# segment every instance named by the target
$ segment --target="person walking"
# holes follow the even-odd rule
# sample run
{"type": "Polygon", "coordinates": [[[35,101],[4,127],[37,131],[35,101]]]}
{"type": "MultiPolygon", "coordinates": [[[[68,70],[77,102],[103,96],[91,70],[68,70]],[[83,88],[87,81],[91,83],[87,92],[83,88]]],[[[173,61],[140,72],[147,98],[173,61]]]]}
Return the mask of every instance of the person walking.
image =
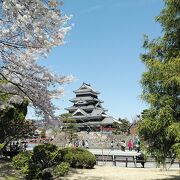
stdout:
{"type": "Polygon", "coordinates": [[[140,139],[137,137],[134,142],[135,151],[139,152],[140,150],[140,139]]]}
{"type": "Polygon", "coordinates": [[[128,146],[129,151],[132,151],[133,147],[133,143],[131,138],[128,142],[127,146],[128,146]]]}
{"type": "Polygon", "coordinates": [[[87,140],[85,142],[85,148],[89,148],[89,144],[87,140]]]}
{"type": "Polygon", "coordinates": [[[113,151],[114,145],[114,141],[111,141],[111,148],[113,151]]]}
{"type": "Polygon", "coordinates": [[[125,140],[122,140],[121,143],[121,150],[124,151],[125,151],[126,147],[126,143],[125,140]]]}
{"type": "Polygon", "coordinates": [[[82,147],[85,147],[85,142],[83,138],[82,143],[82,147]]]}

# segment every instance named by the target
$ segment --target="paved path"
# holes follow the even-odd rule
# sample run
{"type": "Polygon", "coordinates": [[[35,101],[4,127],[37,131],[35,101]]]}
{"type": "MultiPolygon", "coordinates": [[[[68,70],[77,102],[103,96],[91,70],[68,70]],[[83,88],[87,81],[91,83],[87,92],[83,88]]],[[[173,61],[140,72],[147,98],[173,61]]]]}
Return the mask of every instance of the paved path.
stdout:
{"type": "MultiPolygon", "coordinates": [[[[136,156],[141,154],[139,153],[138,152],[133,150],[134,151],[128,151],[130,150],[123,151],[115,149],[111,150],[112,149],[87,149],[91,152],[96,155],[112,155],[129,156],[136,156]]],[[[146,168],[156,168],[156,163],[154,162],[146,162],[145,165],[146,168]]],[[[113,166],[113,162],[98,162],[98,165],[102,165],[113,166]]],[[[179,163],[175,163],[171,165],[171,168],[178,168],[178,169],[180,168],[179,163]]],[[[116,166],[125,167],[125,163],[123,162],[117,162],[116,166]]],[[[134,163],[128,163],[128,167],[134,167],[134,163]]],[[[140,163],[137,163],[137,167],[141,167],[140,163]]],[[[167,167],[169,167],[169,165],[171,164],[167,163],[167,167]]]]}
{"type": "Polygon", "coordinates": [[[123,156],[124,155],[129,156],[127,155],[132,156],[136,156],[141,154],[136,151],[127,151],[129,150],[123,151],[115,149],[111,150],[113,149],[90,149],[88,150],[94,154],[100,155],[104,154],[102,155],[122,155],[123,156]]]}

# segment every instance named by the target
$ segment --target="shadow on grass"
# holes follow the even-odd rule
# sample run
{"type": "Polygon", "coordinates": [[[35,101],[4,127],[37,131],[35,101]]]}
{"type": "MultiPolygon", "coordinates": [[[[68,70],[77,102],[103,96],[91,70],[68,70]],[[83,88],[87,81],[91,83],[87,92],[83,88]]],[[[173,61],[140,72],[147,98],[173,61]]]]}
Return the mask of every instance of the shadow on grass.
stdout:
{"type": "Polygon", "coordinates": [[[17,170],[12,167],[10,160],[6,160],[2,159],[4,160],[0,160],[0,179],[2,178],[9,179],[6,177],[13,177],[14,179],[18,178],[16,179],[22,179],[20,174],[17,170]]]}
{"type": "Polygon", "coordinates": [[[161,180],[180,180],[180,174],[178,175],[179,174],[175,175],[169,175],[168,178],[164,178],[161,180]]]}

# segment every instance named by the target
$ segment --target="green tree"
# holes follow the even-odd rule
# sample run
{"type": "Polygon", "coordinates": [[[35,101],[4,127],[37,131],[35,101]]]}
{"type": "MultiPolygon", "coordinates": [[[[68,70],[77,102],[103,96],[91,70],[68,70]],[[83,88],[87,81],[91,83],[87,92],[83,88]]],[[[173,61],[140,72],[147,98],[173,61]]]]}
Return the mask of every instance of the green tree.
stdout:
{"type": "Polygon", "coordinates": [[[72,140],[77,138],[77,126],[76,121],[72,116],[72,114],[68,113],[63,113],[65,114],[61,114],[60,117],[60,121],[64,123],[64,127],[63,130],[65,133],[65,139],[67,138],[68,140],[72,142],[72,140]]]}
{"type": "Polygon", "coordinates": [[[146,102],[150,104],[150,108],[146,111],[146,115],[142,119],[139,124],[139,132],[141,137],[145,142],[147,144],[148,148],[152,155],[156,156],[158,162],[163,164],[165,169],[165,158],[168,156],[173,157],[173,153],[178,157],[180,157],[180,135],[179,131],[180,127],[180,37],[180,0],[165,0],[165,6],[160,15],[156,17],[156,21],[159,22],[162,27],[162,36],[156,39],[150,41],[146,35],[145,38],[143,47],[145,48],[146,52],[140,56],[145,65],[147,70],[142,76],[142,80],[141,80],[143,91],[142,97],[146,102]]]}
{"type": "Polygon", "coordinates": [[[33,134],[33,133],[35,129],[34,125],[29,121],[24,119],[27,113],[28,100],[24,100],[23,102],[18,104],[16,103],[11,103],[11,105],[9,105],[1,109],[0,110],[0,143],[3,143],[4,145],[4,149],[7,145],[7,144],[14,140],[19,140],[17,139],[28,137],[28,135],[33,134]]]}
{"type": "Polygon", "coordinates": [[[46,130],[44,128],[41,130],[40,137],[42,138],[46,138],[46,130]]]}
{"type": "Polygon", "coordinates": [[[115,127],[116,129],[114,133],[116,134],[120,134],[128,132],[129,126],[130,128],[130,122],[126,119],[122,119],[120,118],[118,119],[119,123],[118,122],[114,122],[113,125],[114,129],[115,127]]]}

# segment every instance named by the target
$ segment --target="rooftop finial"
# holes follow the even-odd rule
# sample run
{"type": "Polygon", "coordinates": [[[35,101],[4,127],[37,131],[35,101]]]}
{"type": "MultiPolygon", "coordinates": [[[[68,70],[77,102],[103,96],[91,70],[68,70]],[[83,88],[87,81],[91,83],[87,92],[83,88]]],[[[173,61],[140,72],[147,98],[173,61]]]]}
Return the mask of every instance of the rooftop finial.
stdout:
{"type": "Polygon", "coordinates": [[[89,84],[84,82],[83,81],[83,85],[85,85],[90,86],[90,82],[89,84]]]}

